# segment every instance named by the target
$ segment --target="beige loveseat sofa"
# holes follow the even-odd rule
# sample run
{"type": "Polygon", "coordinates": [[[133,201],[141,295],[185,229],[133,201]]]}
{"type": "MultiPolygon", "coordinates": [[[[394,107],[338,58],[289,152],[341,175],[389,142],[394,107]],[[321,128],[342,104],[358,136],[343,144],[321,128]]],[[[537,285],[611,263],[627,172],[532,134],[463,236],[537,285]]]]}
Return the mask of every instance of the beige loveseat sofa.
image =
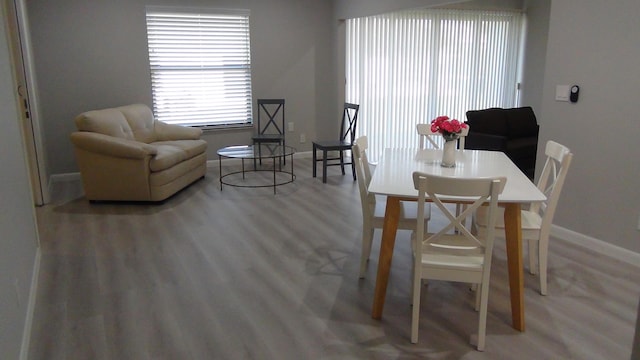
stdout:
{"type": "Polygon", "coordinates": [[[200,129],[168,124],[155,120],[152,112],[148,106],[141,104],[135,104],[120,107],[90,111],[80,114],[75,120],[78,131],[72,133],[71,137],[82,179],[86,198],[91,201],[162,201],[205,175],[206,169],[206,142],[200,138],[202,132],[200,129]]]}

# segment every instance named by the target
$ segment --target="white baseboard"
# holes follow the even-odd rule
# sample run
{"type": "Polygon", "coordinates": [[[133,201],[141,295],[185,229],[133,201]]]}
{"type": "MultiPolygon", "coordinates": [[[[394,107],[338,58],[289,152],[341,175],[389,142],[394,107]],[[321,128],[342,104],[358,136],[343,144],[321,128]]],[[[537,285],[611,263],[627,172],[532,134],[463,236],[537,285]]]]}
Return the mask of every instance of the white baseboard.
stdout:
{"type": "Polygon", "coordinates": [[[71,181],[79,180],[80,178],[80,174],[79,172],[76,172],[72,173],[55,174],[50,177],[50,183],[58,182],[71,181]]]}
{"type": "Polygon", "coordinates": [[[75,172],[73,173],[69,173],[55,174],[50,176],[48,184],[49,189],[50,193],[52,189],[52,185],[55,183],[69,181],[73,181],[80,180],[80,174],[79,172],[75,172]]]}
{"type": "Polygon", "coordinates": [[[612,244],[583,234],[564,228],[552,224],[551,234],[557,238],[582,247],[587,247],[599,253],[610,256],[619,260],[636,266],[640,266],[640,254],[632,251],[612,244]]]}
{"type": "Polygon", "coordinates": [[[35,306],[37,295],[39,274],[41,259],[41,252],[40,247],[37,247],[35,261],[31,282],[25,322],[20,353],[20,360],[27,360],[32,329],[35,306]]]}

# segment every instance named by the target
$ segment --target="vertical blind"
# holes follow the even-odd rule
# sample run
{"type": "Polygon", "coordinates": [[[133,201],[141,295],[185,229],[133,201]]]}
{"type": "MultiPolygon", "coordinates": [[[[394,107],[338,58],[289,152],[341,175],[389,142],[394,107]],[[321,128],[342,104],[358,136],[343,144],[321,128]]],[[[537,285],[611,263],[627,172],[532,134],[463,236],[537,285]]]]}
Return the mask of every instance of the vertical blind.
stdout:
{"type": "Polygon", "coordinates": [[[416,10],[347,20],[346,27],[346,101],[360,104],[359,135],[368,135],[370,156],[375,162],[387,147],[418,147],[418,138],[416,124],[429,122],[437,116],[444,115],[464,121],[466,111],[491,107],[517,107],[523,19],[522,13],[457,10],[416,10]]]}
{"type": "Polygon", "coordinates": [[[249,10],[183,9],[148,6],[146,10],[146,20],[154,109],[156,119],[169,123],[193,126],[210,126],[250,124],[252,120],[251,73],[249,28],[249,10]]]}

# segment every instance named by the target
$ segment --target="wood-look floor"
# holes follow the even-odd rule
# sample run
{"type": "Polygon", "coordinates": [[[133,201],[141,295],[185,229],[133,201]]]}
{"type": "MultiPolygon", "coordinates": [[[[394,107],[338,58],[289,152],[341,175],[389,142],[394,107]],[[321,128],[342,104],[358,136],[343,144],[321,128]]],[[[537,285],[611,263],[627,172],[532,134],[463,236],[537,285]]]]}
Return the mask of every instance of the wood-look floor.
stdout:
{"type": "MultiPolygon", "coordinates": [[[[209,169],[206,177],[160,205],[99,203],[91,205],[83,198],[79,181],[57,184],[52,204],[37,209],[42,255],[29,359],[462,359],[630,359],[640,287],[640,269],[555,239],[550,246],[549,296],[539,296],[537,277],[525,273],[526,333],[516,332],[511,326],[504,241],[498,241],[493,262],[485,352],[477,352],[468,340],[477,330],[477,314],[473,309],[474,295],[465,284],[434,282],[423,288],[419,344],[410,344],[410,262],[409,232],[398,233],[383,319],[379,321],[370,318],[380,232],[376,236],[366,279],[357,279],[360,252],[361,218],[357,184],[332,167],[326,184],[311,177],[311,158],[295,159],[296,182],[279,187],[276,196],[271,189],[219,188],[217,165],[209,169]]],[[[432,221],[439,221],[435,210],[432,221]]]]}

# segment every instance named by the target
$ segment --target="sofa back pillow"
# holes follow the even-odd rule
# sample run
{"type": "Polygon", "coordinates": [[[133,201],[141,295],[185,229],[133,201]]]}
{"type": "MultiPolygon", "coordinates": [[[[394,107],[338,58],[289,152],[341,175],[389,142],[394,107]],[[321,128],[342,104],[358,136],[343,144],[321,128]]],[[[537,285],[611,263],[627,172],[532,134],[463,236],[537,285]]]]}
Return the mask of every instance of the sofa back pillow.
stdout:
{"type": "Polygon", "coordinates": [[[509,129],[504,111],[502,108],[488,108],[490,109],[478,110],[471,110],[466,112],[469,128],[469,133],[482,133],[494,135],[505,136],[509,135],[509,129]]]}
{"type": "Polygon", "coordinates": [[[141,104],[134,104],[118,107],[117,109],[122,112],[132,131],[134,139],[141,142],[148,143],[156,141],[157,137],[155,133],[154,122],[154,117],[152,111],[147,105],[141,104]]]}
{"type": "Polygon", "coordinates": [[[538,135],[538,126],[536,117],[531,107],[527,106],[528,107],[522,107],[509,109],[505,109],[505,111],[509,126],[509,137],[512,138],[533,137],[538,135]]]}
{"type": "Polygon", "coordinates": [[[85,112],[77,116],[75,119],[76,126],[79,131],[93,132],[115,137],[134,140],[134,136],[132,130],[123,113],[117,109],[109,108],[110,109],[94,110],[85,112]]]}

